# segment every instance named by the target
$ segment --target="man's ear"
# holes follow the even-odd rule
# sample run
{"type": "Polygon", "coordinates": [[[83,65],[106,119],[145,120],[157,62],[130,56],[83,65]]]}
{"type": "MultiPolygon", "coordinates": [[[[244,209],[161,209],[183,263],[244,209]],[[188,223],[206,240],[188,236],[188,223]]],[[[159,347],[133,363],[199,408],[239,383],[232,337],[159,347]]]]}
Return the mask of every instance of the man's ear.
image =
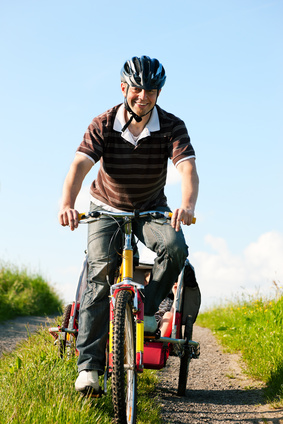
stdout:
{"type": "Polygon", "coordinates": [[[128,84],[124,82],[121,82],[121,89],[124,97],[126,98],[127,92],[127,90],[128,84]]]}
{"type": "Polygon", "coordinates": [[[158,92],[157,97],[158,98],[162,90],[161,88],[158,92]]]}

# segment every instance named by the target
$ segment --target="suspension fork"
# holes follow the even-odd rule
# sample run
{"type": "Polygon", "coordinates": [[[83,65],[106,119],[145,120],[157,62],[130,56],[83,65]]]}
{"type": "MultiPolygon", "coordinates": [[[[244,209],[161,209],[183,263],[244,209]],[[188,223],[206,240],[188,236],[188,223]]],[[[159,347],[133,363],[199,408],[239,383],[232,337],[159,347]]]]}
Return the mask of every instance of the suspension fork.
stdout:
{"type": "Polygon", "coordinates": [[[133,294],[133,311],[136,327],[136,365],[138,373],[143,371],[144,334],[144,303],[139,289],[143,287],[142,286],[133,282],[133,259],[132,236],[132,223],[130,219],[126,217],[125,220],[125,237],[122,258],[122,263],[119,272],[119,277],[117,283],[117,288],[113,287],[113,291],[111,295],[110,306],[110,317],[109,340],[109,366],[111,371],[113,365],[112,360],[112,354],[113,328],[115,304],[115,297],[120,285],[122,290],[130,290],[133,294]]]}
{"type": "Polygon", "coordinates": [[[136,287],[136,292],[135,296],[137,300],[136,299],[137,308],[134,307],[134,311],[136,322],[136,364],[137,370],[138,372],[142,372],[144,367],[143,363],[144,343],[144,304],[140,291],[136,287]]]}

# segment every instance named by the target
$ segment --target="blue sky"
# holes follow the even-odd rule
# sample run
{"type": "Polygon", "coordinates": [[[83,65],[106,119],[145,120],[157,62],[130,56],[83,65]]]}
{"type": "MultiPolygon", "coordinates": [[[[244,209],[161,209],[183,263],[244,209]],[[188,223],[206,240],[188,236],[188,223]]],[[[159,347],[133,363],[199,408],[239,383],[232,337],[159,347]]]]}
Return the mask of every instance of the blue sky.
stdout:
{"type": "MultiPolygon", "coordinates": [[[[281,0],[193,1],[189,0],[128,2],[56,1],[43,2],[14,0],[0,3],[0,51],[2,59],[0,93],[1,122],[0,129],[0,260],[28,268],[32,272],[41,272],[62,295],[65,301],[73,300],[78,275],[86,243],[86,228],[82,227],[73,233],[59,226],[57,216],[63,181],[82,137],[93,117],[122,101],[119,79],[120,68],[126,59],[145,54],[159,59],[166,69],[167,81],[159,99],[159,105],[185,120],[197,157],[197,166],[200,178],[200,193],[196,211],[197,225],[184,229],[190,249],[190,259],[195,267],[205,307],[230,297],[232,293],[273,292],[272,280],[283,286],[282,161],[282,100],[283,96],[282,77],[283,4],[281,0]]],[[[170,166],[166,192],[170,206],[174,208],[180,205],[180,184],[178,176],[170,166]]],[[[88,186],[95,175],[95,171],[86,179],[77,207],[87,210],[88,186]]]]}

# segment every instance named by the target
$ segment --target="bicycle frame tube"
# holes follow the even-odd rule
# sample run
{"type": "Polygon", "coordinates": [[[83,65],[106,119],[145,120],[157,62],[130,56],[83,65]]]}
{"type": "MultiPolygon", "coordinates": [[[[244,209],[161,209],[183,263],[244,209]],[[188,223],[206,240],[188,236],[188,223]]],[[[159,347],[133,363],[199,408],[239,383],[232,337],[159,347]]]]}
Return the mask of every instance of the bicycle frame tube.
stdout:
{"type": "Polygon", "coordinates": [[[131,240],[132,225],[131,221],[127,218],[125,218],[126,223],[125,228],[125,240],[123,252],[122,265],[122,280],[128,279],[133,280],[133,250],[131,240]]]}

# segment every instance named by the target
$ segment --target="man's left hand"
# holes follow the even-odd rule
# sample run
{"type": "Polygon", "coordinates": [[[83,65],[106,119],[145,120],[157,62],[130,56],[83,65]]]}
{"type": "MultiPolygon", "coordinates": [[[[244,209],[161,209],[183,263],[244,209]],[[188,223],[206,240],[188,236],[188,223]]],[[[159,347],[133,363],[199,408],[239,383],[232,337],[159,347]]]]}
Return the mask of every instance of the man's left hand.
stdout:
{"type": "Polygon", "coordinates": [[[172,215],[171,222],[171,226],[177,231],[179,231],[181,227],[181,222],[185,225],[191,225],[194,217],[194,211],[190,209],[187,209],[179,208],[174,210],[172,215]]]}

